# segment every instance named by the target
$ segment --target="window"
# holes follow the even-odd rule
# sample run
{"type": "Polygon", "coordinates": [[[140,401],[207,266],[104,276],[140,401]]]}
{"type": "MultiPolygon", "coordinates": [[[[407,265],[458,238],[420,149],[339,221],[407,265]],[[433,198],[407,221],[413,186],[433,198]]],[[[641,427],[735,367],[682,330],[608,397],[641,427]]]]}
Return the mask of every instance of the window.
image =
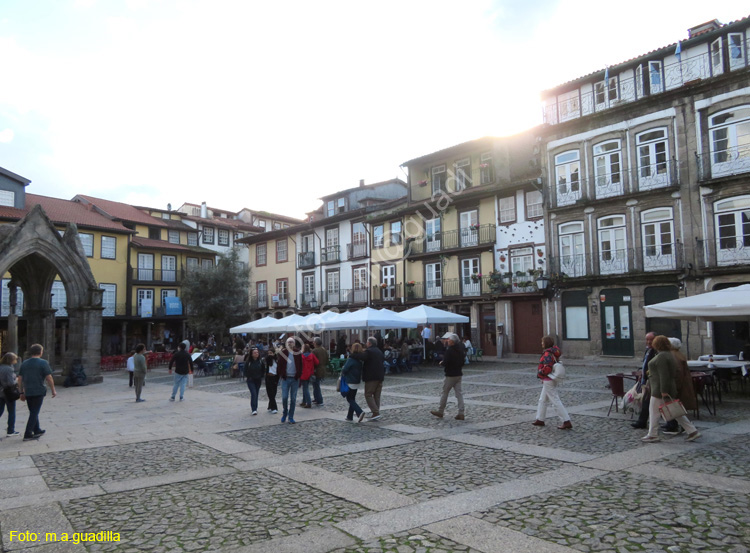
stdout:
{"type": "Polygon", "coordinates": [[[720,112],[709,119],[711,140],[710,144],[711,152],[711,177],[717,177],[750,171],[750,106],[745,105],[720,112]]]}
{"type": "Polygon", "coordinates": [[[478,210],[470,210],[472,211],[461,212],[459,216],[460,247],[475,246],[478,244],[479,225],[478,222],[478,210]]]}
{"type": "Polygon", "coordinates": [[[584,291],[570,291],[562,293],[563,325],[564,340],[589,340],[588,299],[588,294],[584,291]]]}
{"type": "Polygon", "coordinates": [[[636,136],[636,140],[638,155],[638,181],[640,190],[647,190],[669,185],[668,164],[667,165],[668,155],[667,128],[649,130],[636,136]]]}
{"type": "Polygon", "coordinates": [[[434,263],[429,263],[425,265],[425,293],[426,299],[437,299],[442,297],[442,263],[438,262],[434,263]]]}
{"type": "Polygon", "coordinates": [[[288,279],[279,279],[276,281],[276,285],[277,299],[276,304],[280,306],[289,306],[288,289],[288,279]]]}
{"type": "Polygon", "coordinates": [[[729,67],[730,71],[740,68],[745,66],[745,48],[742,33],[730,33],[727,38],[728,39],[729,67]]]}
{"type": "Polygon", "coordinates": [[[717,235],[717,261],[719,265],[728,265],[740,263],[747,263],[750,259],[750,196],[742,196],[719,201],[714,204],[715,220],[717,235]]]}
{"type": "Polygon", "coordinates": [[[189,256],[186,260],[186,269],[188,273],[197,269],[199,265],[199,261],[198,258],[190,257],[189,256]]]}
{"type": "Polygon", "coordinates": [[[168,282],[176,282],[176,257],[169,255],[162,255],[161,259],[162,267],[162,280],[168,282]]]}
{"type": "Polygon", "coordinates": [[[280,230],[282,227],[280,222],[274,222],[273,225],[273,230],[280,230]]]}
{"type": "Polygon", "coordinates": [[[713,76],[722,74],[724,70],[723,67],[723,61],[722,40],[721,36],[711,43],[710,49],[711,55],[711,67],[713,76]]]}
{"type": "Polygon", "coordinates": [[[367,269],[366,267],[358,267],[353,269],[353,286],[354,284],[353,301],[356,303],[366,303],[368,299],[367,288],[368,288],[367,269]]]}
{"type": "Polygon", "coordinates": [[[337,213],[344,213],[346,210],[346,198],[342,197],[337,200],[337,213]]]}
{"type": "Polygon", "coordinates": [[[203,270],[209,270],[213,268],[214,262],[212,259],[202,259],[201,262],[201,266],[203,270]]]}
{"type": "Polygon", "coordinates": [[[175,230],[168,230],[168,242],[174,244],[179,244],[180,242],[180,236],[179,231],[175,230]]]}
{"type": "Polygon", "coordinates": [[[627,246],[625,222],[625,215],[615,215],[613,216],[605,217],[598,220],[599,258],[599,270],[600,274],[621,274],[626,272],[628,267],[627,260],[627,246]]]}
{"type": "Polygon", "coordinates": [[[279,263],[288,261],[288,243],[286,237],[285,239],[276,241],[276,262],[279,263]]]}
{"type": "Polygon", "coordinates": [[[283,224],[283,228],[286,229],[290,228],[290,225],[288,224],[283,224]]]}
{"type": "Polygon", "coordinates": [[[160,305],[164,308],[166,308],[166,298],[171,297],[177,297],[177,291],[174,289],[162,289],[161,292],[161,303],[160,305]]]}
{"type": "Polygon", "coordinates": [[[446,175],[446,165],[440,165],[431,168],[431,189],[433,195],[437,194],[442,191],[445,191],[446,175]]]}
{"type": "Polygon", "coordinates": [[[441,248],[441,221],[439,217],[425,221],[425,235],[426,241],[425,246],[425,250],[429,252],[434,251],[439,251],[441,248]]]}
{"type": "MultiPolygon", "coordinates": [[[[10,292],[8,285],[11,279],[2,279],[2,294],[1,292],[2,300],[0,310],[0,315],[5,317],[10,314],[10,292]]],[[[16,303],[15,314],[19,316],[23,316],[24,296],[21,286],[16,286],[16,303]]]]}
{"type": "Polygon", "coordinates": [[[267,281],[261,281],[256,284],[257,302],[258,308],[268,308],[268,298],[267,281]]]}
{"type": "Polygon", "coordinates": [[[103,306],[102,316],[116,316],[116,284],[108,284],[100,283],[99,288],[103,291],[102,300],[102,308],[103,306]]]}
{"type": "Polygon", "coordinates": [[[651,61],[648,63],[649,73],[649,83],[650,93],[653,94],[659,93],[663,91],[662,78],[662,65],[660,61],[651,61]]]}
{"type": "Polygon", "coordinates": [[[673,217],[671,208],[659,208],[641,212],[644,271],[672,270],[676,269],[675,249],[673,233],[673,217]]]}
{"type": "Polygon", "coordinates": [[[54,280],[51,289],[51,308],[56,310],[55,317],[66,317],[68,316],[66,308],[67,306],[67,300],[66,291],[63,283],[58,280],[54,280]]]}
{"type": "Polygon", "coordinates": [[[455,162],[455,190],[458,192],[472,186],[471,171],[471,161],[469,157],[455,162]]]}
{"type": "Polygon", "coordinates": [[[584,227],[583,222],[571,222],[558,225],[560,260],[560,273],[564,274],[570,277],[578,277],[586,275],[584,233],[584,227]]]}
{"type": "Polygon", "coordinates": [[[314,274],[304,274],[303,277],[303,295],[301,303],[303,307],[309,307],[315,300],[315,281],[314,274]]]}
{"type": "Polygon", "coordinates": [[[339,231],[338,227],[325,229],[325,248],[322,253],[321,258],[321,262],[336,262],[340,260],[339,235],[339,231]]]}
{"type": "Polygon", "coordinates": [[[557,206],[571,205],[581,198],[580,173],[580,152],[577,150],[562,153],[555,156],[555,169],[557,206]]]}
{"type": "Polygon", "coordinates": [[[163,219],[169,220],[171,218],[169,213],[162,213],[161,216],[162,220],[163,219]]]}
{"type": "Polygon", "coordinates": [[[510,259],[509,263],[514,279],[514,283],[527,281],[531,278],[527,271],[534,269],[533,247],[526,247],[524,248],[520,248],[510,249],[509,254],[510,259]]]}
{"type": "Polygon", "coordinates": [[[495,179],[495,171],[493,161],[492,152],[486,152],[481,154],[480,159],[480,184],[482,185],[494,183],[495,179]]]}
{"type": "Polygon", "coordinates": [[[79,233],[79,237],[83,246],[84,253],[88,257],[93,257],[94,253],[94,235],[86,233],[79,233]]]}
{"type": "Polygon", "coordinates": [[[327,202],[327,216],[330,217],[334,215],[335,213],[335,201],[331,200],[327,202]]]}
{"type": "Polygon", "coordinates": [[[621,160],[620,156],[621,146],[619,139],[598,144],[594,148],[594,156],[596,184],[596,198],[604,198],[621,195],[623,194],[623,186],[621,176],[621,160]]]}
{"type": "Polygon", "coordinates": [[[198,246],[198,233],[194,232],[188,232],[188,237],[187,235],[188,241],[188,245],[191,246],[198,246]]]}
{"type": "Polygon", "coordinates": [[[137,289],[137,315],[141,317],[151,317],[153,314],[153,308],[154,290],[150,289],[137,289]]]}
{"type": "Polygon", "coordinates": [[[0,190],[0,206],[15,207],[15,192],[7,190],[0,190]]]}
{"type": "Polygon", "coordinates": [[[373,227],[373,248],[382,248],[384,245],[384,225],[377,225],[373,227]]]}
{"type": "Polygon", "coordinates": [[[264,220],[257,220],[256,225],[258,227],[262,228],[264,232],[266,230],[267,222],[264,220]]]}
{"type": "Polygon", "coordinates": [[[402,236],[401,232],[402,228],[402,225],[400,221],[394,221],[390,223],[390,245],[397,245],[402,243],[402,236]]]}
{"type": "Polygon", "coordinates": [[[461,260],[461,280],[462,296],[478,296],[481,292],[480,266],[478,257],[461,260]]]}
{"type": "Polygon", "coordinates": [[[154,255],[152,254],[138,253],[138,280],[145,281],[150,281],[154,279],[154,255]]]}
{"type": "Polygon", "coordinates": [[[230,242],[229,233],[229,231],[225,229],[219,229],[218,232],[218,245],[221,246],[229,246],[230,242]]]}
{"type": "Polygon", "coordinates": [[[267,243],[256,244],[256,266],[265,266],[267,262],[267,243]]]}
{"type": "Polygon", "coordinates": [[[527,191],[525,195],[526,207],[526,219],[538,218],[543,216],[543,200],[542,193],[537,190],[532,191],[527,191]]]}
{"type": "Polygon", "coordinates": [[[242,239],[244,235],[242,232],[236,232],[234,235],[235,242],[236,241],[242,239]]]}
{"type": "Polygon", "coordinates": [[[618,99],[617,78],[615,77],[610,77],[606,85],[604,80],[595,84],[595,98],[596,104],[600,107],[606,103],[607,104],[618,99]]]}
{"type": "Polygon", "coordinates": [[[367,235],[365,229],[364,223],[360,222],[352,223],[352,243],[350,255],[350,258],[357,258],[367,256],[367,235]]]}
{"type": "Polygon", "coordinates": [[[396,290],[396,265],[383,265],[381,268],[381,282],[383,286],[381,288],[381,299],[383,300],[390,301],[395,300],[396,290]]]}
{"type": "Polygon", "coordinates": [[[338,305],[340,302],[340,292],[339,283],[340,285],[339,271],[330,271],[326,273],[326,302],[333,305],[338,305]]]}
{"type": "Polygon", "coordinates": [[[204,226],[202,230],[203,234],[203,238],[202,239],[204,244],[214,244],[214,228],[210,227],[204,226]]]}
{"type": "Polygon", "coordinates": [[[101,239],[101,259],[116,259],[116,247],[117,241],[116,237],[102,236],[101,239]]]}
{"type": "Polygon", "coordinates": [[[157,240],[161,240],[161,229],[159,228],[149,227],[149,239],[157,240]]]}

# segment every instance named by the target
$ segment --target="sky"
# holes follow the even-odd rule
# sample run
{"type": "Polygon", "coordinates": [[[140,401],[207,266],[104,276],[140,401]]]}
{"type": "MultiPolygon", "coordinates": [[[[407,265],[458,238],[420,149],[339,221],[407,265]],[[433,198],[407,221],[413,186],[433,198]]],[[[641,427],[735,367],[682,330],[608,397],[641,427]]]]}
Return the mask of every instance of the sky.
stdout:
{"type": "Polygon", "coordinates": [[[0,5],[0,166],[31,180],[26,192],[68,199],[79,193],[163,210],[190,201],[236,212],[244,207],[300,217],[320,205],[319,197],[354,186],[406,176],[402,162],[478,137],[511,135],[541,123],[540,91],[686,38],[688,28],[713,19],[726,23],[750,15],[747,1],[641,1],[607,5],[591,0],[382,0],[376,3],[347,0],[265,2],[243,0],[5,0],[0,5]]]}

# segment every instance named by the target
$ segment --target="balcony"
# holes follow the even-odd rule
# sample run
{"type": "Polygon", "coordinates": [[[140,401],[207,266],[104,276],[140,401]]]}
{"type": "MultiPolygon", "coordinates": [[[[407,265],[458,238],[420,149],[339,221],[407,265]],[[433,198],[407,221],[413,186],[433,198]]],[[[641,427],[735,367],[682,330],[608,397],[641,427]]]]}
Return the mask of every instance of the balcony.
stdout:
{"type": "Polygon", "coordinates": [[[729,148],[706,155],[696,155],[698,167],[698,177],[700,183],[714,179],[750,173],[750,145],[744,145],[740,147],[729,148]]]}
{"type": "Polygon", "coordinates": [[[298,305],[300,309],[318,309],[322,304],[322,292],[311,292],[305,293],[299,295],[298,305]]]}
{"type": "Polygon", "coordinates": [[[559,274],[569,278],[575,278],[598,275],[619,275],[631,273],[642,273],[666,271],[674,271],[682,268],[684,264],[683,251],[683,244],[676,243],[646,246],[642,248],[630,248],[607,250],[594,254],[580,254],[557,256],[549,256],[549,271],[553,274],[559,274]]]}
{"type": "Polygon", "coordinates": [[[368,249],[366,243],[351,243],[347,245],[347,255],[349,260],[368,258],[368,249]]]}
{"type": "Polygon", "coordinates": [[[289,307],[289,297],[287,293],[277,293],[275,294],[271,294],[271,307],[275,308],[280,307],[289,307]]]}
{"type": "Polygon", "coordinates": [[[312,251],[308,252],[303,252],[298,254],[298,269],[304,269],[311,268],[315,266],[315,253],[312,251]]]}
{"type": "Polygon", "coordinates": [[[697,245],[698,251],[699,267],[703,269],[721,267],[745,266],[750,264],[750,239],[741,236],[737,237],[726,237],[715,240],[698,240],[697,245]]]}
{"type": "Polygon", "coordinates": [[[418,301],[478,297],[489,295],[495,293],[490,277],[485,275],[480,277],[471,277],[455,279],[442,279],[433,281],[417,282],[406,285],[406,301],[418,301]]]}
{"type": "Polygon", "coordinates": [[[102,316],[106,317],[125,316],[127,313],[127,309],[128,305],[123,303],[109,304],[103,303],[102,308],[103,306],[102,316]]]}
{"type": "Polygon", "coordinates": [[[167,284],[180,285],[184,277],[184,269],[174,269],[170,270],[146,268],[131,268],[131,282],[136,283],[167,284]]]}
{"type": "Polygon", "coordinates": [[[321,263],[324,264],[337,263],[341,261],[340,256],[340,246],[336,245],[321,249],[321,263]]]}
{"type": "Polygon", "coordinates": [[[398,284],[380,285],[374,285],[372,288],[372,293],[371,297],[373,302],[386,303],[395,303],[400,301],[402,285],[399,282],[398,284]]]}
{"type": "Polygon", "coordinates": [[[421,238],[408,239],[405,247],[407,256],[411,256],[462,249],[494,245],[496,238],[496,224],[487,224],[434,233],[421,238]]]}
{"type": "Polygon", "coordinates": [[[270,304],[268,295],[252,295],[249,300],[251,310],[263,309],[267,309],[270,304]]]}

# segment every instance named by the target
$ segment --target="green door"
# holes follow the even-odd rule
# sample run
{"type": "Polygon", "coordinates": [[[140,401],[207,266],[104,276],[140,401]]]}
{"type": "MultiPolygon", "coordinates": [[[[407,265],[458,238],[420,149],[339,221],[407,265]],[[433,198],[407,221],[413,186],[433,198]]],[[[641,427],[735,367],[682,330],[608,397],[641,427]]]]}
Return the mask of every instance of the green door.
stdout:
{"type": "Polygon", "coordinates": [[[634,342],[632,330],[632,319],[631,298],[629,290],[624,288],[606,289],[600,292],[600,312],[602,328],[602,349],[603,355],[622,356],[634,356],[634,342]]]}

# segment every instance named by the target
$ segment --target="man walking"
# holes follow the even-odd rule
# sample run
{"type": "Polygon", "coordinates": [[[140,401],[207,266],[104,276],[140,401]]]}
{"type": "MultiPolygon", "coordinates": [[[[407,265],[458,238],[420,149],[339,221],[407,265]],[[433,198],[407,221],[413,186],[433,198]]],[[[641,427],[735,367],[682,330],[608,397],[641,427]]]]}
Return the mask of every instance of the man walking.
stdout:
{"type": "Polygon", "coordinates": [[[314,340],[315,349],[313,349],[313,353],[319,362],[315,368],[314,379],[312,380],[313,392],[313,403],[319,406],[323,406],[323,397],[321,391],[321,384],[326,375],[326,370],[329,360],[329,355],[327,350],[323,347],[321,338],[317,336],[314,340]]]}
{"type": "Polygon", "coordinates": [[[367,421],[375,421],[381,419],[380,408],[380,400],[385,373],[384,362],[384,354],[377,346],[377,339],[374,337],[369,337],[367,341],[368,346],[366,350],[360,353],[352,353],[352,357],[363,362],[362,379],[365,383],[365,399],[371,411],[371,415],[367,421]]]}
{"type": "Polygon", "coordinates": [[[442,338],[447,344],[446,350],[443,361],[439,363],[444,366],[445,379],[441,398],[438,409],[431,411],[431,414],[439,418],[443,418],[450,390],[453,389],[458,402],[458,413],[455,418],[457,420],[464,420],[464,402],[461,389],[462,373],[462,369],[465,359],[465,355],[460,343],[460,339],[456,334],[446,333],[442,338]]]}
{"type": "Polygon", "coordinates": [[[141,398],[142,389],[145,381],[147,369],[147,362],[144,353],[145,349],[145,345],[141,343],[136,346],[134,355],[132,356],[134,369],[133,374],[133,380],[135,388],[136,402],[144,402],[145,400],[141,398]]]}
{"type": "Polygon", "coordinates": [[[648,363],[655,357],[656,352],[652,347],[652,343],[656,335],[654,332],[650,332],[645,335],[646,345],[646,349],[644,355],[641,371],[641,383],[643,395],[641,403],[641,408],[638,420],[630,424],[633,428],[644,429],[648,427],[649,410],[650,396],[650,387],[648,384],[648,363]]]}
{"type": "Polygon", "coordinates": [[[288,417],[289,424],[295,424],[294,415],[296,403],[296,398],[300,380],[302,375],[302,358],[300,350],[295,347],[296,343],[295,339],[291,337],[286,340],[286,347],[282,349],[277,358],[277,372],[282,384],[282,396],[283,412],[281,420],[282,423],[286,422],[288,417]]]}
{"type": "Polygon", "coordinates": [[[43,346],[39,344],[33,344],[29,349],[30,358],[21,365],[17,381],[20,393],[20,400],[26,402],[29,410],[29,416],[24,435],[23,441],[38,440],[46,431],[41,429],[39,425],[39,415],[46,392],[45,381],[51,390],[52,398],[57,396],[51,369],[47,361],[41,358],[43,351],[43,346]]]}
{"type": "Polygon", "coordinates": [[[172,367],[175,366],[175,372],[174,383],[170,401],[175,401],[176,394],[179,388],[180,397],[179,400],[183,402],[185,388],[188,380],[188,376],[193,370],[193,365],[191,356],[186,352],[185,343],[180,343],[178,347],[178,351],[173,355],[169,365],[169,374],[172,374],[172,367]]]}

